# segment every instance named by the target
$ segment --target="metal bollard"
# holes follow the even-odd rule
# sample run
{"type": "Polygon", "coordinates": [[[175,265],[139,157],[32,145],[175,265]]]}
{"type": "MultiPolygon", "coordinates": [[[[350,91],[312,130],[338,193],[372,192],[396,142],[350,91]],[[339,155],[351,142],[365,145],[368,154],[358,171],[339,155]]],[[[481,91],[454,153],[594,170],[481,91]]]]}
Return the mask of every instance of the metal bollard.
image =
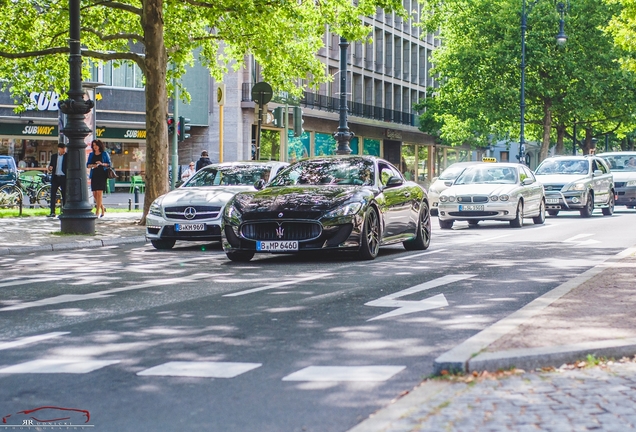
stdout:
{"type": "Polygon", "coordinates": [[[131,211],[132,211],[132,199],[129,198],[128,201],[128,210],[131,211]]]}
{"type": "Polygon", "coordinates": [[[134,191],[134,195],[135,209],[138,210],[139,208],[139,187],[137,186],[135,186],[134,191]]]}

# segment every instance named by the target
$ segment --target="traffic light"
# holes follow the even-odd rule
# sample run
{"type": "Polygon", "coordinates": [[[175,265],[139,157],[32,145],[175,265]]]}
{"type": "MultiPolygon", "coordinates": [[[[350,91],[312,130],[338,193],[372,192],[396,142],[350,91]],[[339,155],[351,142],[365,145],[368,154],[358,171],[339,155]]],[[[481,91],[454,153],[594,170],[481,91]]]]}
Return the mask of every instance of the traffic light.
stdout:
{"type": "Polygon", "coordinates": [[[191,119],[180,116],[179,118],[178,131],[178,141],[183,141],[186,139],[190,138],[191,135],[187,133],[190,129],[191,128],[189,124],[191,119]]]}
{"type": "Polygon", "coordinates": [[[284,107],[278,107],[273,110],[273,123],[275,127],[283,128],[284,126],[284,116],[285,112],[284,107]]]}
{"type": "Polygon", "coordinates": [[[303,118],[302,117],[303,113],[301,107],[293,107],[293,126],[294,135],[295,137],[299,137],[303,134],[304,130],[302,126],[304,122],[303,118]]]}
{"type": "Polygon", "coordinates": [[[168,134],[171,135],[174,133],[175,127],[175,122],[174,117],[167,117],[168,134]]]}

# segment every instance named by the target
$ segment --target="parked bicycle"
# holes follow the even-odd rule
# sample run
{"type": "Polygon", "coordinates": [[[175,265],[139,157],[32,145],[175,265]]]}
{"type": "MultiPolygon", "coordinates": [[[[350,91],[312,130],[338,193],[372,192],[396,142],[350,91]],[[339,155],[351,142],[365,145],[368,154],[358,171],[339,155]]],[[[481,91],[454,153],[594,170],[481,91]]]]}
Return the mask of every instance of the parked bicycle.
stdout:
{"type": "MultiPolygon", "coordinates": [[[[51,192],[50,175],[29,172],[29,174],[22,172],[14,183],[7,184],[0,187],[0,194],[6,194],[0,197],[9,206],[13,205],[18,206],[21,200],[25,204],[25,198],[28,198],[28,204],[32,209],[36,204],[43,208],[50,208],[51,192]]],[[[56,207],[61,207],[62,203],[62,196],[58,190],[56,198],[56,207]]]]}

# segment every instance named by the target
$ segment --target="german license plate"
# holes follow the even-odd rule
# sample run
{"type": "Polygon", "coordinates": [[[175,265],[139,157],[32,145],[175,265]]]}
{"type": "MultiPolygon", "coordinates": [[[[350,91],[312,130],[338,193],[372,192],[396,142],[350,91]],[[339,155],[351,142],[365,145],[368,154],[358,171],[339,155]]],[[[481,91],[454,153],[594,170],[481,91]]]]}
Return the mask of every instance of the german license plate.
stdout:
{"type": "Polygon", "coordinates": [[[557,198],[546,198],[546,204],[559,204],[559,199],[557,198]]]}
{"type": "Polygon", "coordinates": [[[206,225],[202,223],[198,224],[175,224],[175,231],[179,232],[200,231],[205,231],[206,229],[206,225]]]}
{"type": "Polygon", "coordinates": [[[298,241],[257,241],[256,246],[257,251],[266,252],[281,252],[298,251],[298,241]]]}
{"type": "Polygon", "coordinates": [[[483,211],[484,209],[484,205],[459,205],[459,211],[483,211]]]}

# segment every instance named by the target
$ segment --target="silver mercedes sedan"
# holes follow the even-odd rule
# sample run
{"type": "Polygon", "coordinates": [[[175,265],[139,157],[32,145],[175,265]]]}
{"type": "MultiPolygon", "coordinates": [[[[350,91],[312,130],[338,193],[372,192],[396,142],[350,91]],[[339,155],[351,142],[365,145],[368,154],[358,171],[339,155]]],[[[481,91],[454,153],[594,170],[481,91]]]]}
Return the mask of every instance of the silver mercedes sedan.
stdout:
{"type": "Polygon", "coordinates": [[[511,227],[517,228],[522,227],[524,218],[532,218],[535,224],[543,224],[545,220],[545,197],[543,185],[537,181],[531,170],[524,165],[515,163],[485,163],[467,167],[455,180],[452,185],[441,193],[439,199],[438,214],[439,224],[442,229],[451,229],[455,221],[466,221],[473,227],[483,220],[509,221],[511,227]]]}
{"type": "Polygon", "coordinates": [[[177,240],[192,241],[221,241],[221,217],[226,204],[237,192],[256,191],[255,183],[261,182],[260,187],[274,177],[281,169],[289,164],[285,162],[267,161],[247,161],[245,162],[228,162],[209,165],[199,170],[185,183],[178,188],[157,198],[151,205],[146,220],[146,236],[156,249],[171,249],[177,240]]]}

